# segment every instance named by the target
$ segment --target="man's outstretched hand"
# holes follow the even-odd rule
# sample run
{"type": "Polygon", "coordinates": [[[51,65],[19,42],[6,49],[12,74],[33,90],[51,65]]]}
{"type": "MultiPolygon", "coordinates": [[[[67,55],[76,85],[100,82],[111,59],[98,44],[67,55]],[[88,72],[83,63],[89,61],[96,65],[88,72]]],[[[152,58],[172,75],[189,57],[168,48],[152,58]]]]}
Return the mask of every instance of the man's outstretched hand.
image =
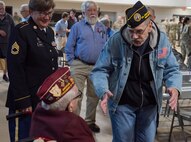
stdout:
{"type": "Polygon", "coordinates": [[[108,99],[114,95],[109,91],[107,91],[104,95],[102,100],[100,104],[102,110],[105,116],[107,113],[107,107],[108,99]]]}

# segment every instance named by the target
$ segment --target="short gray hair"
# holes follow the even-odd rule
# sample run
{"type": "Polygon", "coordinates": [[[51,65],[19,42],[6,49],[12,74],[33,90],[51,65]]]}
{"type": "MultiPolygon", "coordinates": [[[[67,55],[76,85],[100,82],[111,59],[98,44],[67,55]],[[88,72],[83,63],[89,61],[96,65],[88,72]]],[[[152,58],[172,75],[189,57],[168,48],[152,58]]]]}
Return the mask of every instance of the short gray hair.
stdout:
{"type": "Polygon", "coordinates": [[[105,18],[103,18],[99,21],[104,24],[106,27],[110,26],[110,20],[109,19],[104,17],[105,18]]]}
{"type": "Polygon", "coordinates": [[[46,104],[43,100],[42,103],[41,102],[43,108],[47,110],[56,110],[61,111],[66,110],[70,102],[77,97],[81,95],[81,93],[78,89],[76,85],[74,85],[67,93],[58,100],[55,102],[51,104],[46,104]]]}
{"type": "Polygon", "coordinates": [[[20,11],[30,10],[29,9],[29,8],[28,4],[22,4],[20,7],[20,11]]]}
{"type": "Polygon", "coordinates": [[[5,2],[4,1],[0,1],[0,4],[4,6],[5,8],[5,2]]]}
{"type": "Polygon", "coordinates": [[[84,12],[85,12],[85,11],[89,6],[93,4],[94,5],[97,7],[98,10],[98,4],[96,2],[92,1],[84,1],[81,5],[81,11],[84,12]]]}
{"type": "Polygon", "coordinates": [[[47,110],[62,111],[66,110],[69,103],[70,102],[66,103],[65,102],[65,98],[63,97],[61,98],[57,101],[51,104],[46,104],[43,100],[41,103],[42,107],[47,110]]]}

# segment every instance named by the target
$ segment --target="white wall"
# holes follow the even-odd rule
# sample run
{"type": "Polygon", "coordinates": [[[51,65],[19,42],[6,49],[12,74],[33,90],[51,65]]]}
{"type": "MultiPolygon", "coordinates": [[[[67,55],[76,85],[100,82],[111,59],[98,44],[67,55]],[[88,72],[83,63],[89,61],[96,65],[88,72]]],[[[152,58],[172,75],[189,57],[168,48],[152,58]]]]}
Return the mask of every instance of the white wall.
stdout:
{"type": "Polygon", "coordinates": [[[172,19],[172,16],[175,15],[191,15],[191,10],[184,10],[181,8],[162,8],[154,7],[155,10],[156,20],[158,22],[162,19],[168,18],[166,19],[172,19]]]}
{"type": "MultiPolygon", "coordinates": [[[[190,0],[141,0],[143,4],[144,3],[146,5],[154,6],[158,6],[173,7],[179,7],[184,6],[191,5],[190,0]]],[[[131,5],[135,3],[135,2],[139,0],[117,0],[119,1],[115,0],[94,0],[97,2],[101,3],[114,4],[131,5]]],[[[54,0],[57,1],[62,1],[67,2],[65,1],[69,2],[67,1],[74,2],[82,2],[85,0],[54,0]]]]}
{"type": "MultiPolygon", "coordinates": [[[[191,10],[183,10],[183,8],[179,7],[178,9],[176,6],[176,8],[152,6],[155,10],[156,15],[157,19],[155,20],[159,22],[162,19],[169,18],[167,19],[171,19],[173,14],[180,15],[191,15],[191,10]]],[[[101,9],[101,11],[108,12],[116,12],[116,16],[120,15],[124,16],[124,11],[131,6],[129,5],[124,5],[126,4],[121,5],[113,4],[108,3],[108,4],[103,3],[99,3],[99,5],[101,9]]],[[[77,10],[81,10],[80,9],[81,2],[75,2],[71,3],[72,0],[55,0],[56,2],[56,7],[55,9],[69,9],[73,8],[77,10]],[[64,1],[66,2],[63,2],[64,1]]],[[[7,6],[13,6],[13,12],[16,11],[19,13],[19,9],[20,5],[24,3],[28,3],[29,0],[4,0],[7,6]]],[[[164,3],[162,4],[172,3],[172,1],[175,3],[179,3],[181,1],[182,3],[185,2],[189,2],[189,4],[191,4],[191,0],[162,0],[155,0],[150,1],[146,0],[141,0],[151,4],[153,3],[153,1],[157,4],[157,1],[159,1],[159,3],[164,3]],[[165,1],[167,2],[165,3],[164,1],[165,1]]],[[[133,2],[134,4],[135,0],[121,0],[124,1],[133,2]]],[[[118,0],[109,0],[112,2],[116,1],[118,0]]],[[[122,1],[120,0],[117,2],[122,1]]],[[[83,0],[78,0],[81,1],[83,0]]],[[[99,0],[101,1],[103,0],[99,0]]]]}

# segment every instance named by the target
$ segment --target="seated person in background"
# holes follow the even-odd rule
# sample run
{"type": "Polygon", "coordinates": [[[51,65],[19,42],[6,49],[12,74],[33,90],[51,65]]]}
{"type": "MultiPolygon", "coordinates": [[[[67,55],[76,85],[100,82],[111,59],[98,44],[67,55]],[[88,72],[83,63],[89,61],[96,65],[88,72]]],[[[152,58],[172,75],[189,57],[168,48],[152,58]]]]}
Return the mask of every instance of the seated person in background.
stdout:
{"type": "Polygon", "coordinates": [[[54,73],[47,78],[39,89],[37,93],[41,101],[37,106],[33,114],[32,119],[30,134],[30,136],[38,139],[40,137],[47,140],[55,140],[58,142],[95,142],[91,131],[84,120],[79,116],[75,114],[76,109],[77,107],[78,99],[80,96],[78,89],[75,84],[73,79],[70,75],[69,67],[65,67],[59,69],[54,73]]]}

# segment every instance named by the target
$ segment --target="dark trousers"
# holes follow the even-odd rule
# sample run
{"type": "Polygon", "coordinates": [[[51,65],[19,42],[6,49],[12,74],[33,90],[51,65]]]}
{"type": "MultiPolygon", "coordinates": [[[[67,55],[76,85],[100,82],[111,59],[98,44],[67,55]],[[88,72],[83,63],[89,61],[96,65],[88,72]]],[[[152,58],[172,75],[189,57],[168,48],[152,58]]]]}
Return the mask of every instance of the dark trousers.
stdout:
{"type": "MultiPolygon", "coordinates": [[[[23,115],[25,116],[21,116],[16,118],[12,118],[8,120],[9,129],[10,141],[11,142],[16,142],[22,139],[30,137],[29,136],[29,134],[31,122],[31,116],[29,115],[23,115]]],[[[9,109],[9,114],[12,114],[17,112],[14,110],[9,109]]]]}

